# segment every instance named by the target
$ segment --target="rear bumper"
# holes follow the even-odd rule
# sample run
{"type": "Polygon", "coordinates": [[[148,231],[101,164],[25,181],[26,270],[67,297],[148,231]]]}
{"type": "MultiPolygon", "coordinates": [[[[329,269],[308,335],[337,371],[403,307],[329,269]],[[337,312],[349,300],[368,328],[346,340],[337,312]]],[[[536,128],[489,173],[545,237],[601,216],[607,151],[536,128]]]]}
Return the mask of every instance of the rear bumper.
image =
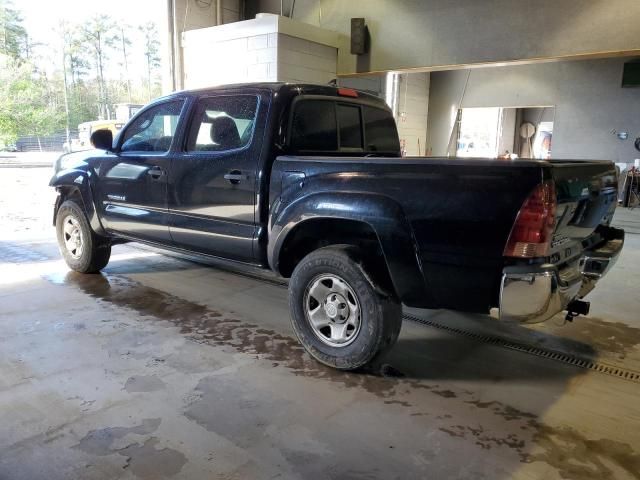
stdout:
{"type": "Polygon", "coordinates": [[[599,279],[603,277],[616,262],[624,243],[624,231],[620,229],[607,228],[607,241],[598,248],[585,250],[581,258],[561,269],[551,264],[516,266],[506,267],[503,272],[500,294],[500,319],[525,323],[535,323],[544,321],[564,310],[571,301],[582,298],[592,290],[599,279]]]}

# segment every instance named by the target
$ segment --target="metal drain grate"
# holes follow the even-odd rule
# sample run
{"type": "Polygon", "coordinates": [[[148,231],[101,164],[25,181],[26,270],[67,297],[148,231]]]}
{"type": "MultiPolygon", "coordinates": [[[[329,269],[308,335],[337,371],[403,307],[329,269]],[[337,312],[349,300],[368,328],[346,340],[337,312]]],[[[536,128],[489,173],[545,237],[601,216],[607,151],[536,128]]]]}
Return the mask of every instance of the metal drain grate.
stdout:
{"type": "Polygon", "coordinates": [[[408,320],[475,340],[484,343],[512,350],[518,351],[539,357],[546,358],[566,364],[590,370],[624,379],[633,382],[640,383],[640,372],[604,363],[581,358],[561,352],[555,351],[520,343],[514,342],[503,338],[485,335],[441,324],[433,321],[420,318],[410,314],[403,314],[403,318],[408,320]]]}

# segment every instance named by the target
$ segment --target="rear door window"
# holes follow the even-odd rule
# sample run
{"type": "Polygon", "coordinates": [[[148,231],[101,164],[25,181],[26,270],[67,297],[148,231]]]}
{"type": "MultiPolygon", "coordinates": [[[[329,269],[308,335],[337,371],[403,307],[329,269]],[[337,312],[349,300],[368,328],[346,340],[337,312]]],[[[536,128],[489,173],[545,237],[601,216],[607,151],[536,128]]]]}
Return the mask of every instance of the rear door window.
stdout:
{"type": "Polygon", "coordinates": [[[258,104],[258,97],[254,95],[222,95],[201,99],[197,105],[194,118],[189,133],[186,151],[193,152],[226,151],[245,147],[250,143],[254,128],[258,104]]]}
{"type": "Polygon", "coordinates": [[[334,102],[321,100],[305,100],[297,103],[292,121],[291,146],[295,151],[338,151],[337,126],[335,108],[334,102]]]}

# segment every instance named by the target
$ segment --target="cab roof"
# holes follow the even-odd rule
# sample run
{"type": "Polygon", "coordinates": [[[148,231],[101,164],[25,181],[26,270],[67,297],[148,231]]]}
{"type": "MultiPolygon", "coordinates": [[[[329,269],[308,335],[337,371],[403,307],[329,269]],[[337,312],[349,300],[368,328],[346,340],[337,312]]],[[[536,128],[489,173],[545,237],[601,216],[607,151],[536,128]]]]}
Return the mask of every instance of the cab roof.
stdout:
{"type": "Polygon", "coordinates": [[[180,96],[203,95],[210,93],[225,91],[239,91],[253,89],[270,90],[274,93],[283,94],[289,94],[285,96],[310,95],[343,96],[346,98],[354,98],[354,95],[341,95],[340,90],[351,92],[357,92],[357,98],[381,104],[386,106],[385,101],[380,97],[358,90],[346,87],[305,83],[269,82],[250,82],[244,83],[230,84],[204,88],[179,91],[168,95],[163,98],[168,98],[180,96]]]}

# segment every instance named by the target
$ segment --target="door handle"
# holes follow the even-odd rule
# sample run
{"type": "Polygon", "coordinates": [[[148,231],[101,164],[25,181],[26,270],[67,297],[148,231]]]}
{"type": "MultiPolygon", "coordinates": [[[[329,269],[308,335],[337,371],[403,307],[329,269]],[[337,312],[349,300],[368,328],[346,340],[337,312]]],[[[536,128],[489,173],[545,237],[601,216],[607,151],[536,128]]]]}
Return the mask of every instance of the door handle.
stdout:
{"type": "Polygon", "coordinates": [[[224,175],[224,179],[235,185],[241,183],[239,182],[248,178],[247,176],[242,174],[241,171],[237,170],[232,170],[232,171],[224,175]]]}
{"type": "Polygon", "coordinates": [[[165,171],[161,168],[158,166],[154,166],[148,170],[147,173],[149,175],[154,179],[158,179],[165,175],[165,171]]]}

